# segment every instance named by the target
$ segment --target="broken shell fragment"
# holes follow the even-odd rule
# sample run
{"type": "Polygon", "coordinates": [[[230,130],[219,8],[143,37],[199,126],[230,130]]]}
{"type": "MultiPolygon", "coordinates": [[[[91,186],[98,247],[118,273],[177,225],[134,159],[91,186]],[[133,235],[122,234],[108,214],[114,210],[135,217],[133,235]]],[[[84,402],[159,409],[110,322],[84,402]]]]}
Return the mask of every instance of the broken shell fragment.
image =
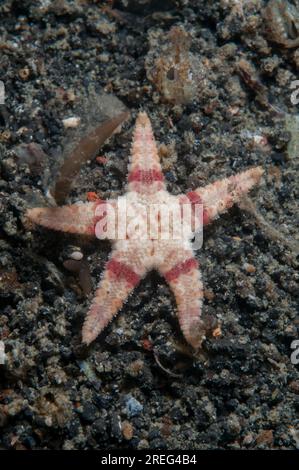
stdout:
{"type": "Polygon", "coordinates": [[[65,128],[77,128],[80,123],[81,119],[78,117],[68,117],[70,118],[63,119],[63,121],[62,122],[65,128]]]}
{"type": "Polygon", "coordinates": [[[69,256],[71,259],[79,261],[80,260],[83,258],[83,253],[80,251],[73,251],[69,256]]]}

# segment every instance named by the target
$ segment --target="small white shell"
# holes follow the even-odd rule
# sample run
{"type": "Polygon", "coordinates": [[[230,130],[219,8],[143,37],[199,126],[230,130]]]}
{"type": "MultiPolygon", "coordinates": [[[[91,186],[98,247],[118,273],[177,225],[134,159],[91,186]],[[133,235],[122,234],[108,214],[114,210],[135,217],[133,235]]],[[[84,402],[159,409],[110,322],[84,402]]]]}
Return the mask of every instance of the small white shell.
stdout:
{"type": "Polygon", "coordinates": [[[76,117],[74,116],[62,120],[62,122],[65,128],[75,128],[79,125],[81,120],[80,117],[76,117]]]}
{"type": "Polygon", "coordinates": [[[70,258],[75,260],[79,260],[78,261],[82,259],[83,257],[83,253],[79,251],[75,251],[71,253],[69,257],[70,258]]]}

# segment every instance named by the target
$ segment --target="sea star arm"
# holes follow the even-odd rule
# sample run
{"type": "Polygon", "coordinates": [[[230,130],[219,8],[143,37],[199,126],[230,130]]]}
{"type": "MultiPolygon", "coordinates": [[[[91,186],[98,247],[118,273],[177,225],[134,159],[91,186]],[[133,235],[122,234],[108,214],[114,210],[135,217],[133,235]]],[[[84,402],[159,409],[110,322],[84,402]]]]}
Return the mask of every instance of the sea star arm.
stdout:
{"type": "Polygon", "coordinates": [[[82,342],[88,345],[95,339],[113,318],[120,309],[127,298],[145,274],[145,269],[142,263],[142,256],[138,261],[138,256],[134,256],[134,265],[132,262],[132,256],[129,256],[127,251],[122,251],[116,250],[112,252],[112,256],[106,265],[105,271],[97,289],[92,303],[85,320],[82,333],[82,342]]]}
{"type": "Polygon", "coordinates": [[[219,180],[202,188],[200,188],[186,194],[187,197],[193,206],[196,204],[203,204],[203,223],[204,225],[210,222],[226,211],[234,204],[240,201],[244,195],[250,191],[254,185],[257,185],[264,171],[261,167],[255,167],[225,179],[219,180]]]}
{"type": "Polygon", "coordinates": [[[143,194],[152,194],[160,190],[165,189],[164,178],[162,171],[158,152],[150,121],[146,113],[141,112],[137,117],[132,146],[128,177],[128,190],[143,194]]]}
{"type": "MultiPolygon", "coordinates": [[[[34,208],[27,210],[26,215],[27,218],[36,224],[43,226],[49,229],[76,234],[95,236],[95,227],[100,218],[99,214],[107,207],[108,201],[104,201],[98,200],[98,201],[79,204],[75,204],[58,207],[43,208],[43,207],[34,208]],[[102,210],[98,211],[100,207],[102,210]]],[[[114,201],[109,201],[110,206],[114,204],[114,201]]]]}
{"type": "Polygon", "coordinates": [[[193,348],[198,349],[201,345],[204,333],[203,322],[201,318],[203,295],[203,287],[201,279],[201,274],[198,262],[194,257],[192,250],[186,249],[178,248],[166,253],[163,263],[159,267],[159,271],[165,278],[173,292],[176,300],[179,324],[186,340],[193,348]]]}

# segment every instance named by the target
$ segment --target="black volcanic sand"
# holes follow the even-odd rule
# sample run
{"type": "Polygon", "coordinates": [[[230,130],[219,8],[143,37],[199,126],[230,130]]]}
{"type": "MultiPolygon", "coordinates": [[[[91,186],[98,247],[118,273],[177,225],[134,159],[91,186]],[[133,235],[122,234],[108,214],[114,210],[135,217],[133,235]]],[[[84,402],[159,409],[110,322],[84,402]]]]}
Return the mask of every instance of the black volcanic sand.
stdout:
{"type": "Polygon", "coordinates": [[[0,368],[0,447],[4,449],[56,449],[143,448],[236,449],[255,448],[294,449],[299,446],[299,386],[298,367],[291,362],[291,343],[298,338],[296,254],[287,240],[294,241],[296,234],[295,218],[298,195],[298,175],[294,156],[287,151],[290,135],[285,128],[284,113],[296,114],[298,107],[290,102],[290,84],[296,77],[299,60],[296,49],[287,50],[267,41],[261,18],[262,1],[248,1],[243,13],[231,13],[230,1],[168,0],[162,2],[147,0],[121,0],[114,3],[115,12],[104,10],[101,1],[6,1],[1,2],[1,79],[5,85],[6,97],[0,118],[1,161],[0,198],[0,337],[5,343],[6,361],[0,368]],[[60,162],[61,145],[66,135],[62,120],[77,115],[90,126],[95,123],[101,103],[87,97],[93,87],[98,95],[104,92],[114,95],[131,111],[131,117],[98,153],[106,158],[83,167],[67,202],[86,201],[87,191],[94,191],[101,197],[116,197],[124,192],[133,125],[138,111],[145,110],[149,115],[163,155],[162,163],[169,191],[177,194],[256,165],[262,165],[266,171],[262,184],[251,193],[258,211],[272,227],[280,231],[280,240],[265,231],[253,216],[236,206],[204,231],[204,247],[196,255],[201,265],[205,289],[204,316],[215,318],[221,331],[221,336],[207,338],[200,353],[196,355],[187,347],[177,323],[175,302],[164,280],[153,272],[139,285],[118,316],[87,350],[81,346],[81,327],[91,298],[84,296],[77,278],[62,265],[70,245],[79,246],[88,258],[95,288],[110,252],[109,243],[88,241],[42,229],[26,230],[23,215],[25,210],[36,205],[50,205],[44,193],[53,181],[53,168],[60,162]],[[191,53],[212,66],[189,104],[179,105],[165,102],[146,74],[152,55],[160,56],[159,45],[153,38],[160,32],[164,37],[173,25],[180,25],[192,35],[191,53]],[[263,103],[237,71],[237,64],[242,58],[254,67],[272,106],[263,103]],[[32,163],[19,149],[19,144],[40,144],[42,149],[32,163]]]}

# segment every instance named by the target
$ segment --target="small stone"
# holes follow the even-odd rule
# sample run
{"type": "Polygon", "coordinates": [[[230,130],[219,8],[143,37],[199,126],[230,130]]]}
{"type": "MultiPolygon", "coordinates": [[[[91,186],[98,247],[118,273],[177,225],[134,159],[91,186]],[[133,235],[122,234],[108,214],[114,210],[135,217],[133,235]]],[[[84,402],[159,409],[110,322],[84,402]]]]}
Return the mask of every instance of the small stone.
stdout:
{"type": "Polygon", "coordinates": [[[95,420],[97,416],[97,407],[90,403],[88,403],[84,405],[81,413],[80,413],[83,420],[87,423],[93,423],[95,420]]]}
{"type": "Polygon", "coordinates": [[[149,442],[145,439],[143,439],[139,441],[138,445],[137,449],[138,447],[138,450],[147,449],[149,448],[149,442]]]}
{"type": "Polygon", "coordinates": [[[128,370],[129,374],[133,377],[137,377],[142,371],[144,367],[144,362],[141,360],[138,360],[134,361],[130,364],[129,365],[128,370]]]}
{"type": "Polygon", "coordinates": [[[76,97],[76,96],[73,90],[65,90],[64,88],[60,87],[55,90],[55,92],[57,99],[61,101],[66,103],[71,102],[71,103],[75,101],[76,97]]]}
{"type": "Polygon", "coordinates": [[[100,53],[98,57],[100,62],[104,63],[108,63],[110,59],[109,54],[105,53],[102,53],[101,55],[100,53]]]}
{"type": "Polygon", "coordinates": [[[253,443],[254,439],[253,435],[254,434],[250,433],[246,435],[243,440],[243,445],[245,446],[249,446],[253,443]]]}
{"type": "Polygon", "coordinates": [[[25,68],[20,69],[18,73],[20,78],[23,80],[27,80],[28,79],[30,75],[30,71],[28,67],[23,67],[25,68]]]}
{"type": "Polygon", "coordinates": [[[212,336],[215,338],[220,337],[222,334],[221,328],[219,327],[218,327],[214,329],[212,333],[212,336]]]}
{"type": "Polygon", "coordinates": [[[27,126],[23,126],[19,128],[16,133],[18,135],[25,135],[29,133],[29,128],[25,127],[27,126]]]}
{"type": "Polygon", "coordinates": [[[208,301],[212,301],[214,299],[215,295],[213,291],[212,290],[204,289],[204,295],[205,299],[210,300],[208,301]]]}
{"type": "Polygon", "coordinates": [[[78,117],[77,117],[73,116],[75,117],[70,117],[63,120],[62,122],[65,128],[77,128],[80,123],[81,119],[78,117]]]}
{"type": "Polygon", "coordinates": [[[239,435],[240,431],[241,431],[241,427],[238,416],[237,415],[232,413],[232,414],[229,415],[226,421],[226,433],[228,437],[232,439],[233,438],[239,435]]]}
{"type": "Polygon", "coordinates": [[[269,447],[273,445],[273,431],[271,430],[262,430],[258,435],[256,438],[256,443],[259,445],[265,445],[269,447]]]}
{"type": "Polygon", "coordinates": [[[88,192],[87,195],[87,199],[89,202],[93,202],[98,200],[99,199],[97,193],[95,192],[88,192]]]}
{"type": "Polygon", "coordinates": [[[268,140],[267,140],[266,136],[255,134],[253,137],[254,144],[255,144],[259,146],[266,146],[268,144],[268,140]]]}
{"type": "Polygon", "coordinates": [[[138,415],[142,412],[143,408],[143,405],[136,399],[132,396],[131,395],[127,395],[126,398],[126,411],[128,416],[131,417],[138,415]]]}
{"type": "Polygon", "coordinates": [[[296,68],[299,69],[299,51],[298,49],[294,52],[293,57],[293,58],[296,68]]]}
{"type": "Polygon", "coordinates": [[[111,416],[110,429],[111,436],[118,440],[121,440],[122,438],[121,426],[120,417],[118,414],[114,413],[111,416]]]}
{"type": "Polygon", "coordinates": [[[0,428],[4,426],[7,422],[8,419],[6,407],[5,405],[0,405],[0,428]]]}
{"type": "Polygon", "coordinates": [[[294,393],[299,394],[299,380],[295,381],[292,381],[289,385],[290,390],[294,393]]]}
{"type": "Polygon", "coordinates": [[[142,346],[145,350],[150,351],[153,349],[153,345],[151,341],[147,338],[146,338],[141,341],[142,346]]]}
{"type": "Polygon", "coordinates": [[[79,251],[75,251],[71,253],[69,257],[72,259],[79,261],[80,260],[83,258],[83,253],[79,251]]]}
{"type": "Polygon", "coordinates": [[[244,263],[244,265],[243,266],[245,271],[251,274],[256,272],[256,269],[254,265],[248,263],[244,263]]]}
{"type": "Polygon", "coordinates": [[[115,24],[111,23],[102,19],[95,24],[95,27],[96,31],[100,33],[100,34],[107,35],[116,31],[116,27],[115,24]]]}
{"type": "Polygon", "coordinates": [[[0,142],[8,142],[10,140],[11,136],[11,132],[8,130],[4,130],[4,131],[0,133],[0,142]]]}
{"type": "Polygon", "coordinates": [[[128,421],[124,421],[122,424],[122,433],[125,440],[130,440],[133,438],[134,430],[132,424],[128,421]]]}
{"type": "Polygon", "coordinates": [[[104,156],[100,156],[96,157],[97,164],[98,163],[104,165],[107,163],[107,158],[104,156]]]}
{"type": "Polygon", "coordinates": [[[237,106],[230,106],[229,108],[228,106],[228,111],[231,116],[234,116],[238,114],[240,110],[241,109],[237,106]]]}
{"type": "Polygon", "coordinates": [[[290,433],[293,438],[294,442],[295,440],[296,449],[299,449],[299,430],[295,429],[294,427],[290,427],[290,433]]]}
{"type": "Polygon", "coordinates": [[[40,175],[42,172],[45,165],[48,160],[47,156],[40,145],[34,142],[28,143],[30,144],[23,143],[13,148],[13,151],[17,158],[17,162],[20,164],[24,163],[28,165],[31,172],[35,175],[40,175]]]}

